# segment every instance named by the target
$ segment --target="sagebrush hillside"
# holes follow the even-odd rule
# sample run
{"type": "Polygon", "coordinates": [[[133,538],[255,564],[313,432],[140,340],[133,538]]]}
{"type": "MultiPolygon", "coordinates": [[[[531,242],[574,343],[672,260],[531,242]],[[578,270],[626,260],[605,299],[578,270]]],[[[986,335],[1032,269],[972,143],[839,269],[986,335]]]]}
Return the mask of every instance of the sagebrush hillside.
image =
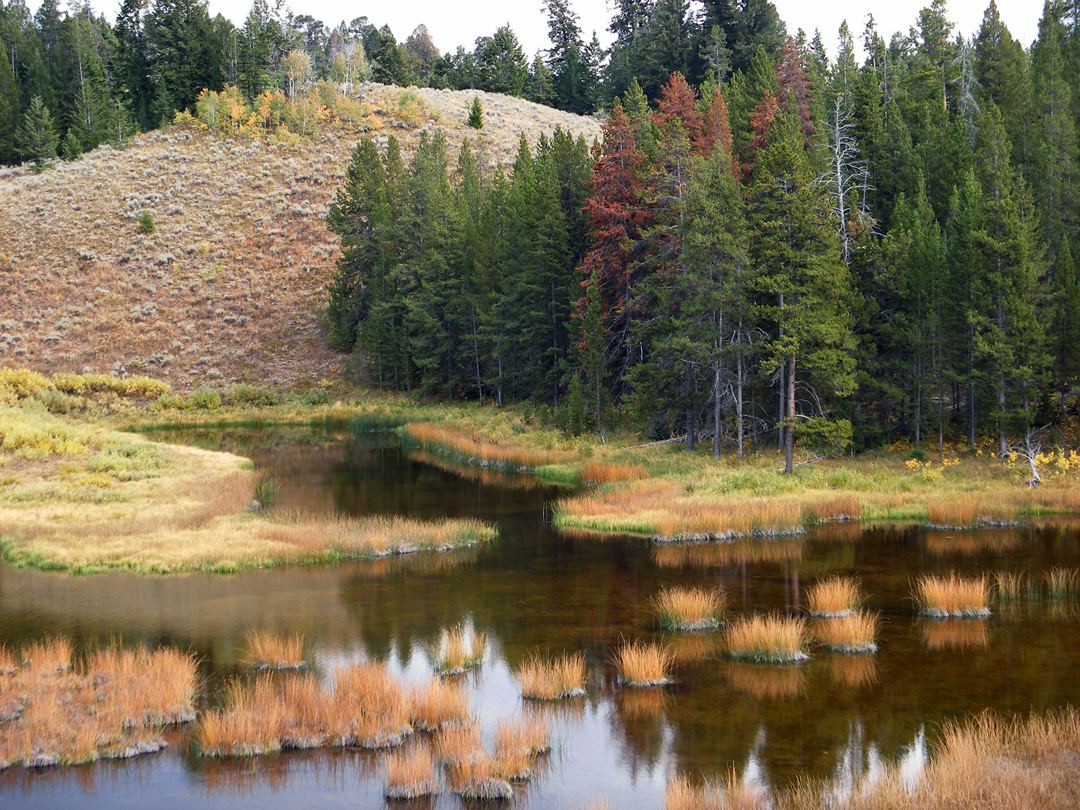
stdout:
{"type": "Polygon", "coordinates": [[[359,124],[328,126],[309,138],[280,141],[217,138],[194,127],[175,127],[141,136],[123,151],[102,147],[72,163],[61,163],[39,175],[20,168],[0,173],[0,365],[25,366],[42,372],[73,371],[153,374],[182,390],[246,379],[285,388],[336,374],[343,358],[327,350],[318,317],[338,253],[336,239],[323,220],[358,138],[369,133],[382,145],[392,133],[409,154],[423,130],[443,129],[455,154],[463,138],[471,138],[483,166],[512,163],[522,131],[531,143],[560,127],[591,142],[601,136],[599,122],[514,98],[471,91],[412,90],[369,84],[358,88],[367,113],[359,124]],[[467,127],[469,106],[479,95],[484,111],[484,128],[467,127]],[[149,210],[156,231],[140,234],[139,217],[149,210]]]}

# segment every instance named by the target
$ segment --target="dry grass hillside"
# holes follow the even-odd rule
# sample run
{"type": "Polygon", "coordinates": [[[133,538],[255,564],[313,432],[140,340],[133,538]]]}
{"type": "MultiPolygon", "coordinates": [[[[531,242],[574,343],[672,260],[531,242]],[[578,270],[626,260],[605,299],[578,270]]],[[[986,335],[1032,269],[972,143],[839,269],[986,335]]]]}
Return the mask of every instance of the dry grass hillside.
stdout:
{"type": "Polygon", "coordinates": [[[471,138],[484,166],[512,162],[521,131],[532,142],[559,126],[590,141],[601,136],[598,122],[513,98],[470,91],[409,90],[370,84],[357,88],[367,113],[358,125],[332,124],[311,137],[290,143],[215,137],[194,128],[175,127],[141,136],[123,151],[105,147],[38,175],[23,169],[0,170],[0,365],[25,366],[42,372],[75,371],[146,373],[169,381],[179,390],[243,380],[287,388],[334,375],[342,359],[327,349],[316,318],[339,251],[323,220],[357,140],[368,132],[382,145],[393,132],[408,154],[424,129],[443,128],[455,153],[463,138],[471,138]],[[466,126],[468,107],[478,94],[485,111],[485,126],[480,132],[466,126]],[[152,212],[157,232],[140,235],[137,218],[146,210],[152,212]]]}

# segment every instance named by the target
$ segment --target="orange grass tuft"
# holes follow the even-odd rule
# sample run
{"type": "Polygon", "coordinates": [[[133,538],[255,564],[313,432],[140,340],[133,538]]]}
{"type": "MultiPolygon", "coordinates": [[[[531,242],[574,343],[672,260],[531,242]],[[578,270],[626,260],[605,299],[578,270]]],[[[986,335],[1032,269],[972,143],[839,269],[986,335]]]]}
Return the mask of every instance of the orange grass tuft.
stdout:
{"type": "Polygon", "coordinates": [[[679,631],[696,631],[718,628],[726,605],[726,596],[719,589],[689,588],[670,588],[662,591],[652,598],[652,602],[654,610],[664,628],[679,631]]]}
{"type": "Polygon", "coordinates": [[[790,663],[806,660],[807,634],[805,620],[797,617],[788,617],[776,613],[739,618],[728,626],[724,634],[725,644],[728,654],[734,658],[760,663],[790,663]]]}
{"type": "Polygon", "coordinates": [[[441,729],[435,737],[434,742],[436,756],[441,763],[450,767],[455,766],[468,759],[481,749],[481,737],[479,727],[474,724],[460,724],[441,729]]]}
{"type": "Polygon", "coordinates": [[[494,748],[497,753],[507,751],[524,752],[530,756],[547,753],[550,749],[546,719],[533,713],[514,719],[502,718],[497,725],[494,738],[494,748]]]}
{"type": "Polygon", "coordinates": [[[513,797],[513,788],[501,775],[499,763],[488,753],[478,750],[471,756],[451,766],[448,771],[451,788],[463,798],[477,800],[505,800],[513,797]]]}
{"type": "Polygon", "coordinates": [[[918,578],[913,587],[913,593],[922,613],[939,618],[949,617],[964,618],[984,618],[990,615],[990,594],[989,581],[986,575],[975,577],[963,577],[954,572],[944,575],[925,575],[918,578]]]}
{"type": "Polygon", "coordinates": [[[385,760],[384,795],[389,800],[414,799],[438,793],[439,787],[434,762],[430,749],[425,745],[416,745],[406,752],[387,756],[385,760]]]}
{"type": "Polygon", "coordinates": [[[1007,500],[995,495],[979,493],[961,493],[944,499],[928,501],[926,505],[929,524],[934,527],[951,528],[968,528],[1014,522],[1016,518],[1017,507],[1007,500]]]}
{"type": "Polygon", "coordinates": [[[671,682],[671,672],[674,662],[671,652],[666,646],[635,641],[623,644],[615,653],[614,662],[619,672],[620,679],[629,686],[638,687],[647,687],[663,685],[671,682]]]}
{"type": "Polygon", "coordinates": [[[857,610],[865,599],[859,584],[855,579],[834,575],[814,583],[806,592],[806,602],[809,613],[814,617],[832,618],[845,616],[857,610]]]}
{"type": "Polygon", "coordinates": [[[461,674],[482,663],[486,647],[486,639],[484,634],[475,632],[469,637],[466,628],[462,625],[450,628],[445,628],[441,631],[438,641],[430,647],[429,654],[435,671],[444,675],[461,674]]]}
{"type": "Polygon", "coordinates": [[[587,675],[584,654],[579,652],[572,654],[563,653],[552,659],[544,659],[536,655],[529,657],[520,667],[517,672],[517,677],[521,685],[523,697],[536,700],[559,700],[584,696],[587,675]]]}
{"type": "Polygon", "coordinates": [[[814,635],[825,647],[834,652],[852,654],[876,652],[878,648],[875,640],[880,621],[880,614],[860,611],[848,614],[840,618],[815,620],[812,627],[814,635]]]}
{"type": "Polygon", "coordinates": [[[700,785],[693,785],[684,775],[677,775],[670,780],[665,793],[664,810],[769,810],[775,805],[766,791],[756,785],[742,782],[732,770],[725,779],[720,782],[707,781],[700,785]]]}
{"type": "Polygon", "coordinates": [[[438,680],[433,680],[422,687],[413,690],[411,701],[411,717],[417,727],[426,731],[436,731],[450,724],[466,721],[470,716],[470,707],[468,698],[464,690],[454,683],[438,680]]]}
{"type": "Polygon", "coordinates": [[[246,634],[247,659],[255,668],[277,670],[298,669],[306,665],[303,640],[299,635],[285,636],[268,631],[252,630],[246,634]]]}

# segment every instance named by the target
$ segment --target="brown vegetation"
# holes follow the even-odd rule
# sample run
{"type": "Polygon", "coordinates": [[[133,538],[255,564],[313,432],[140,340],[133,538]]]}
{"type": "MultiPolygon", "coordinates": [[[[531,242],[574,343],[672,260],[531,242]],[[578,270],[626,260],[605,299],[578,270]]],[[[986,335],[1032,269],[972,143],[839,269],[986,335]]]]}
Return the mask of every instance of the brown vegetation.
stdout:
{"type": "Polygon", "coordinates": [[[247,653],[246,658],[249,663],[256,668],[274,670],[298,669],[304,667],[306,663],[302,638],[298,635],[286,636],[268,631],[251,630],[246,634],[247,653]]]}
{"type": "Polygon", "coordinates": [[[807,632],[805,619],[773,613],[764,615],[743,616],[730,623],[724,633],[725,646],[730,657],[760,663],[784,664],[806,660],[807,632]]]}
{"type": "Polygon", "coordinates": [[[482,663],[486,647],[486,639],[483,633],[473,632],[470,637],[464,625],[442,629],[439,638],[428,650],[434,668],[439,674],[448,675],[461,674],[482,663]]]}
{"type": "Polygon", "coordinates": [[[718,589],[690,588],[669,588],[661,591],[652,598],[653,609],[663,627],[670,630],[685,631],[696,631],[714,629],[719,626],[727,602],[726,595],[718,589]]]}
{"type": "Polygon", "coordinates": [[[806,603],[810,615],[823,618],[838,618],[849,614],[856,610],[865,598],[857,581],[851,578],[835,575],[816,582],[806,592],[806,603]]]}
{"type": "Polygon", "coordinates": [[[522,663],[516,674],[521,685],[523,697],[535,700],[559,700],[578,697],[584,695],[587,676],[584,656],[581,652],[570,654],[563,653],[552,659],[544,659],[537,655],[532,656],[522,663]]]}
{"type": "Polygon", "coordinates": [[[159,750],[164,744],[159,732],[162,726],[194,719],[193,701],[196,689],[196,664],[192,657],[168,648],[151,652],[145,648],[100,650],[88,653],[82,664],[73,665],[71,644],[62,638],[29,645],[20,656],[5,652],[0,658],[10,663],[0,681],[0,769],[19,764],[28,767],[88,762],[98,759],[128,757],[159,750]]]}
{"type": "Polygon", "coordinates": [[[944,575],[923,575],[916,580],[913,586],[913,595],[922,613],[935,617],[984,618],[990,615],[990,594],[989,581],[986,575],[975,577],[963,577],[954,572],[944,575]]]}
{"type": "Polygon", "coordinates": [[[568,451],[528,449],[517,445],[500,443],[493,440],[479,439],[453,426],[424,423],[408,423],[404,429],[404,434],[408,439],[421,445],[430,452],[441,452],[451,454],[473,464],[511,470],[530,470],[542,466],[570,460],[573,456],[568,451]]]}
{"type": "Polygon", "coordinates": [[[635,641],[622,644],[614,653],[614,661],[621,680],[628,685],[634,687],[647,687],[658,686],[670,683],[674,660],[670,651],[665,645],[635,641]]]}
{"type": "Polygon", "coordinates": [[[417,745],[402,753],[389,755],[385,758],[384,795],[389,799],[414,799],[437,793],[439,788],[434,762],[430,749],[425,745],[417,745]]]}
{"type": "Polygon", "coordinates": [[[876,636],[880,621],[880,614],[858,611],[838,618],[816,619],[812,626],[813,633],[820,643],[833,652],[852,654],[877,652],[876,636]]]}
{"type": "Polygon", "coordinates": [[[468,697],[463,689],[455,683],[439,680],[432,680],[423,686],[413,690],[411,701],[411,716],[414,724],[417,728],[427,731],[437,731],[450,725],[463,723],[469,719],[471,711],[468,697]]]}

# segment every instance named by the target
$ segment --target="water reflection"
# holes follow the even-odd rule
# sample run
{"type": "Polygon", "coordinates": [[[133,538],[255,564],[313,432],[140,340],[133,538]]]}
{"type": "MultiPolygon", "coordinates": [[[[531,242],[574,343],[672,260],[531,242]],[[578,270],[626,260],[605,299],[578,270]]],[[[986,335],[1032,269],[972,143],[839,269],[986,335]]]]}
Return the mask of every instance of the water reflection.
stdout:
{"type": "MultiPolygon", "coordinates": [[[[502,537],[489,548],[312,568],[284,568],[222,576],[145,577],[123,574],[78,577],[0,567],[0,634],[7,645],[58,633],[73,638],[77,648],[117,638],[124,643],[171,644],[199,654],[210,702],[228,678],[249,676],[242,662],[245,634],[253,628],[303,634],[313,646],[320,673],[361,658],[386,658],[395,672],[414,682],[431,675],[427,646],[443,627],[464,623],[489,639],[483,666],[463,680],[488,741],[499,718],[529,711],[544,714],[555,746],[542,775],[521,792],[515,807],[564,807],[603,794],[618,808],[659,808],[666,776],[676,771],[721,778],[734,771],[743,786],[784,787],[798,779],[831,779],[849,792],[897,762],[915,779],[925,762],[928,741],[945,719],[991,707],[1010,713],[1080,702],[1080,627],[1076,601],[1019,603],[1015,613],[998,604],[992,621],[927,621],[913,615],[910,580],[920,572],[1024,570],[1039,578],[1050,566],[1080,566],[1080,525],[962,533],[960,543],[918,528],[828,524],[802,538],[656,547],[639,538],[602,541],[550,531],[544,512],[559,491],[496,474],[464,476],[399,450],[392,436],[355,436],[342,432],[220,431],[200,437],[203,443],[249,454],[278,480],[284,507],[351,514],[470,515],[498,522],[502,537]],[[734,613],[799,609],[803,584],[833,573],[860,576],[871,609],[883,612],[878,656],[816,655],[808,665],[774,668],[726,661],[719,647],[720,634],[674,635],[656,632],[649,600],[661,587],[718,586],[728,593],[734,613]],[[512,671],[528,654],[584,651],[589,671],[589,695],[577,701],[543,704],[522,701],[512,671]],[[614,689],[611,656],[622,639],[665,640],[677,658],[677,684],[669,690],[614,689]]],[[[16,768],[0,774],[0,800],[16,794],[26,807],[234,807],[236,803],[277,807],[382,804],[379,758],[357,752],[292,753],[251,762],[206,762],[192,757],[183,731],[166,752],[141,760],[36,774],[16,768]]],[[[457,800],[443,795],[432,806],[458,807],[457,800]]]]}

